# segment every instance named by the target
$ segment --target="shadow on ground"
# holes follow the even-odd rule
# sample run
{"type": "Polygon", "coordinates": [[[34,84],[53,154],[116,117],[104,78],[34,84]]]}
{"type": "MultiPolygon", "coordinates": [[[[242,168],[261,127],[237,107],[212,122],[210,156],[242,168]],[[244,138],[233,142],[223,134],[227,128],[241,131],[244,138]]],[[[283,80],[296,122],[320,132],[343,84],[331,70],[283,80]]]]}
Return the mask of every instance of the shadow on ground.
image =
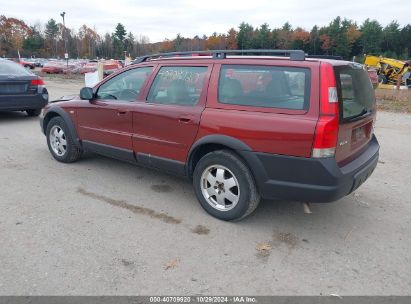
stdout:
{"type": "Polygon", "coordinates": [[[37,117],[31,117],[27,116],[26,112],[20,111],[16,112],[6,111],[0,111],[0,123],[3,122],[13,121],[24,120],[36,120],[39,118],[37,117]]]}

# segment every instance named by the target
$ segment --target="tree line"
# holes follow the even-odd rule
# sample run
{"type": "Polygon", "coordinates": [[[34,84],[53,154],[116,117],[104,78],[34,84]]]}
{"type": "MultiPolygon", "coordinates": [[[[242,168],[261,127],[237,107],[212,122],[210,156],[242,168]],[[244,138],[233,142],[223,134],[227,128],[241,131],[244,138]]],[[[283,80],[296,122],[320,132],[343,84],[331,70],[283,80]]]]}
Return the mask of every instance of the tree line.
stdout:
{"type": "Polygon", "coordinates": [[[354,21],[345,18],[337,17],[326,26],[319,27],[315,25],[308,31],[300,27],[293,28],[291,24],[287,22],[280,28],[272,28],[266,23],[254,28],[250,23],[242,22],[237,29],[231,28],[225,33],[214,33],[210,36],[195,36],[191,38],[184,37],[178,33],[174,39],[165,39],[161,42],[151,43],[148,37],[143,35],[135,36],[132,32],[128,32],[122,23],[118,23],[112,33],[99,34],[94,28],[84,25],[77,30],[65,27],[54,19],[50,19],[46,24],[27,25],[24,21],[16,18],[0,15],[0,57],[16,57],[18,52],[24,57],[46,57],[63,58],[66,48],[71,58],[124,58],[125,53],[133,58],[147,54],[160,52],[209,50],[220,49],[301,49],[310,54],[321,55],[337,55],[349,60],[354,56],[362,58],[363,54],[371,54],[403,59],[411,59],[411,24],[401,26],[396,20],[384,26],[376,20],[366,19],[360,26],[354,21]]]}

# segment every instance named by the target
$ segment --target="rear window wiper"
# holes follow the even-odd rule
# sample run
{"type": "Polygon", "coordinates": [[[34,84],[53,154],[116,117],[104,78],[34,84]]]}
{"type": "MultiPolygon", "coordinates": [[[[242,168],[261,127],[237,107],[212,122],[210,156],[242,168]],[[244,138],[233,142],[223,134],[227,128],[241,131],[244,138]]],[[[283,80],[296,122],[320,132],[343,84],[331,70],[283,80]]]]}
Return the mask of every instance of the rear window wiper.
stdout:
{"type": "Polygon", "coordinates": [[[350,122],[362,119],[368,116],[373,112],[365,107],[361,112],[357,114],[343,119],[344,121],[349,122],[350,122]]]}

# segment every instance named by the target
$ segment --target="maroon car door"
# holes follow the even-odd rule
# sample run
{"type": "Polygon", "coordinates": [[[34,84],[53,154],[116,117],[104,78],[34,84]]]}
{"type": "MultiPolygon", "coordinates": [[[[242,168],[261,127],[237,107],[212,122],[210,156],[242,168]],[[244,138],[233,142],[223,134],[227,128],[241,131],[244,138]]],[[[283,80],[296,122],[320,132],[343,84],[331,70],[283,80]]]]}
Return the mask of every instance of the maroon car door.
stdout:
{"type": "Polygon", "coordinates": [[[147,90],[146,102],[133,109],[133,147],[139,161],[157,167],[173,163],[179,166],[185,162],[189,150],[197,134],[201,115],[204,109],[206,101],[206,92],[212,66],[207,64],[194,66],[186,64],[173,65],[172,64],[159,66],[151,85],[147,90]]]}
{"type": "Polygon", "coordinates": [[[144,83],[152,71],[152,67],[141,67],[127,70],[109,79],[98,87],[95,94],[95,98],[89,102],[85,101],[84,106],[79,109],[77,115],[80,137],[86,144],[99,145],[103,145],[107,148],[114,148],[120,150],[126,150],[132,153],[132,114],[131,110],[139,95],[144,83]]]}
{"type": "Polygon", "coordinates": [[[88,104],[78,110],[78,120],[79,134],[83,142],[87,142],[106,145],[123,149],[132,150],[131,140],[132,122],[131,113],[129,109],[129,102],[117,101],[114,102],[106,99],[94,99],[88,104]]]}

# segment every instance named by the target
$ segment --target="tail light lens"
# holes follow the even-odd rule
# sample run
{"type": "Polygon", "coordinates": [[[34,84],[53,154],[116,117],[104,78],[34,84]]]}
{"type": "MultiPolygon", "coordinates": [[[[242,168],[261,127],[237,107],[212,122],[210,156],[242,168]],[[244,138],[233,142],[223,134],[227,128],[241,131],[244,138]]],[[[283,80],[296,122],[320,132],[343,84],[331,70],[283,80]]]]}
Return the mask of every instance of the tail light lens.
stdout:
{"type": "MultiPolygon", "coordinates": [[[[30,85],[30,91],[33,93],[43,94],[43,92],[45,88],[45,84],[42,78],[38,77],[39,78],[33,79],[31,80],[30,85]]],[[[48,100],[48,95],[47,98],[48,100]]],[[[44,96],[43,97],[44,99],[44,96]]]]}
{"type": "Polygon", "coordinates": [[[36,79],[32,79],[30,85],[33,86],[44,86],[45,84],[42,78],[38,78],[36,79]]]}
{"type": "Polygon", "coordinates": [[[321,116],[317,123],[315,134],[313,151],[312,152],[312,157],[320,158],[323,157],[331,157],[335,155],[335,152],[338,134],[338,130],[339,124],[338,117],[328,116],[321,116]]]}
{"type": "Polygon", "coordinates": [[[327,63],[321,63],[320,72],[320,86],[321,84],[320,93],[320,114],[315,133],[312,153],[312,157],[318,158],[329,157],[333,157],[335,154],[339,128],[339,121],[338,98],[336,83],[334,72],[332,65],[327,63]]]}

